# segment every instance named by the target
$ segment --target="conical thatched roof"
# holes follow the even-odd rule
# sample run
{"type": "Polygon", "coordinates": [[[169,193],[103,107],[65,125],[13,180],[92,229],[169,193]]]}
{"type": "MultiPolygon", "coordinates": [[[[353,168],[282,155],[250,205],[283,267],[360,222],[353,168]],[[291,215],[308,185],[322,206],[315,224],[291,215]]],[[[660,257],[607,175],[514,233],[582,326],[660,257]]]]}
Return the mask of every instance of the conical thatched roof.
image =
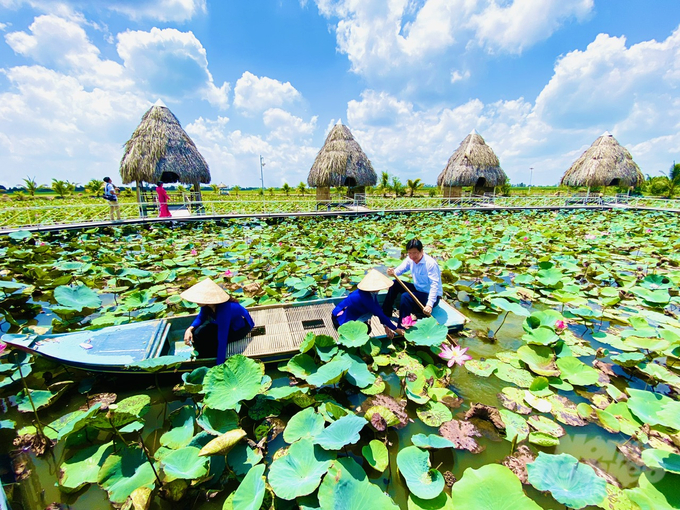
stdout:
{"type": "Polygon", "coordinates": [[[159,101],[145,113],[139,125],[125,145],[125,152],[121,160],[120,171],[123,185],[136,181],[154,183],[159,181],[168,182],[179,182],[187,184],[209,183],[211,179],[208,165],[173,113],[159,101]]]}
{"type": "Polygon", "coordinates": [[[570,186],[638,186],[644,181],[644,177],[628,150],[622,146],[618,142],[609,132],[605,132],[579,157],[565,173],[560,184],[570,186]]]}
{"type": "Polygon", "coordinates": [[[354,139],[349,129],[341,124],[336,124],[329,133],[323,146],[317,155],[309,174],[307,183],[311,187],[362,186],[371,186],[377,184],[377,176],[369,160],[359,145],[354,139]]]}
{"type": "Polygon", "coordinates": [[[508,178],[501,168],[497,157],[491,148],[485,142],[481,135],[479,135],[474,129],[463,141],[449,159],[447,165],[438,177],[437,182],[438,186],[458,187],[479,185],[489,187],[503,185],[508,178]]]}

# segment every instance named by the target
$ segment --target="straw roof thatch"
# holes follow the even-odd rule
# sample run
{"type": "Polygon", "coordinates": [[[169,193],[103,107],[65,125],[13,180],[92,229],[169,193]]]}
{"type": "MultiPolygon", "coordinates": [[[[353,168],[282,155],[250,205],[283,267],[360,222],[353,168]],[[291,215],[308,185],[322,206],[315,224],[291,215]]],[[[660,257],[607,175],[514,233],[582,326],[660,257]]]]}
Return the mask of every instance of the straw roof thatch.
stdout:
{"type": "Polygon", "coordinates": [[[628,150],[622,146],[618,142],[609,132],[605,132],[579,157],[565,173],[560,184],[570,186],[638,186],[644,181],[644,177],[628,150]]]}
{"type": "Polygon", "coordinates": [[[437,182],[438,186],[458,187],[467,186],[474,186],[478,184],[480,179],[484,179],[483,185],[489,187],[499,186],[506,182],[507,176],[501,168],[497,157],[491,148],[474,129],[463,141],[449,159],[447,165],[438,177],[437,182]]]}
{"type": "Polygon", "coordinates": [[[135,181],[151,183],[160,181],[167,182],[179,182],[187,184],[209,183],[211,179],[208,165],[173,113],[159,101],[145,113],[139,125],[125,145],[125,152],[121,160],[120,173],[124,185],[135,181]]]}
{"type": "Polygon", "coordinates": [[[332,129],[328,135],[311,168],[308,178],[308,186],[317,188],[343,186],[371,186],[377,184],[377,176],[369,160],[346,126],[338,123],[332,129]]]}

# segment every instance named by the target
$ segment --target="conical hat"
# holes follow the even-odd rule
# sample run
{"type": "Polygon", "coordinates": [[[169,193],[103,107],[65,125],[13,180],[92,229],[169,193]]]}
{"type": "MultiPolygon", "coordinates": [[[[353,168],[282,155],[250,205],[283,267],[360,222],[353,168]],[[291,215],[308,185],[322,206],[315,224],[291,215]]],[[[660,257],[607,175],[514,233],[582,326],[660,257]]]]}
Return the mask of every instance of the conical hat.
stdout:
{"type": "Polygon", "coordinates": [[[393,285],[393,281],[375,269],[371,269],[357,286],[361,290],[372,292],[387,289],[393,285]]]}
{"type": "Polygon", "coordinates": [[[210,278],[208,278],[194,285],[180,294],[180,295],[184,300],[200,304],[218,304],[223,303],[229,300],[230,296],[210,278]]]}

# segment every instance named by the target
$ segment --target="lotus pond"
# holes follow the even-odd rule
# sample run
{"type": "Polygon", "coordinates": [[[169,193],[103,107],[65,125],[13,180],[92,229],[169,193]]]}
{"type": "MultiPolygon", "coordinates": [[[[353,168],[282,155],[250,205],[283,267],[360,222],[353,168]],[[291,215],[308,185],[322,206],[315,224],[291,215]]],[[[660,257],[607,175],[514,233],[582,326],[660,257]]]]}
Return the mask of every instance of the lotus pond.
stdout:
{"type": "Polygon", "coordinates": [[[519,212],[395,214],[350,218],[296,218],[114,227],[44,234],[16,232],[0,240],[3,332],[62,332],[194,312],[194,307],[178,298],[179,291],[206,276],[222,281],[246,306],[345,295],[370,267],[396,264],[406,240],[418,236],[442,267],[445,294],[471,320],[457,339],[473,360],[449,367],[440,356],[447,333],[427,319],[419,319],[402,340],[371,341],[360,323],[343,325],[339,341],[309,334],[295,358],[274,367],[237,355],[220,366],[182,374],[117,377],[82,373],[5,349],[0,358],[0,395],[3,408],[0,433],[3,456],[0,472],[15,507],[36,510],[53,503],[77,509],[135,508],[256,509],[260,508],[349,509],[471,509],[596,508],[634,510],[680,508],[680,321],[680,235],[675,214],[634,211],[519,212]]]}

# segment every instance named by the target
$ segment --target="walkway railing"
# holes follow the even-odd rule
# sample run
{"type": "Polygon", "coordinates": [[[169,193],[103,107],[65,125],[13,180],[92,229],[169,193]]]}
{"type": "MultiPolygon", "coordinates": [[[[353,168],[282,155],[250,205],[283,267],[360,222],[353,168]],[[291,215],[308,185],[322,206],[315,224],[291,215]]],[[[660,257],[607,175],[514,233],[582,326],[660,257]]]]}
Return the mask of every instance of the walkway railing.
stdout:
{"type": "MultiPolygon", "coordinates": [[[[584,207],[589,208],[627,208],[664,210],[680,212],[680,200],[635,197],[561,196],[459,197],[446,198],[438,197],[411,197],[389,198],[367,195],[362,203],[344,198],[337,198],[320,202],[312,198],[269,200],[239,200],[190,202],[186,204],[171,204],[173,219],[244,215],[297,214],[336,211],[351,212],[413,210],[435,209],[440,210],[469,209],[546,208],[584,207]]],[[[98,204],[21,206],[14,204],[0,208],[0,229],[75,224],[84,224],[110,221],[108,202],[98,204]]],[[[157,212],[143,214],[149,204],[126,203],[120,203],[121,219],[126,220],[153,219],[157,212]]]]}

